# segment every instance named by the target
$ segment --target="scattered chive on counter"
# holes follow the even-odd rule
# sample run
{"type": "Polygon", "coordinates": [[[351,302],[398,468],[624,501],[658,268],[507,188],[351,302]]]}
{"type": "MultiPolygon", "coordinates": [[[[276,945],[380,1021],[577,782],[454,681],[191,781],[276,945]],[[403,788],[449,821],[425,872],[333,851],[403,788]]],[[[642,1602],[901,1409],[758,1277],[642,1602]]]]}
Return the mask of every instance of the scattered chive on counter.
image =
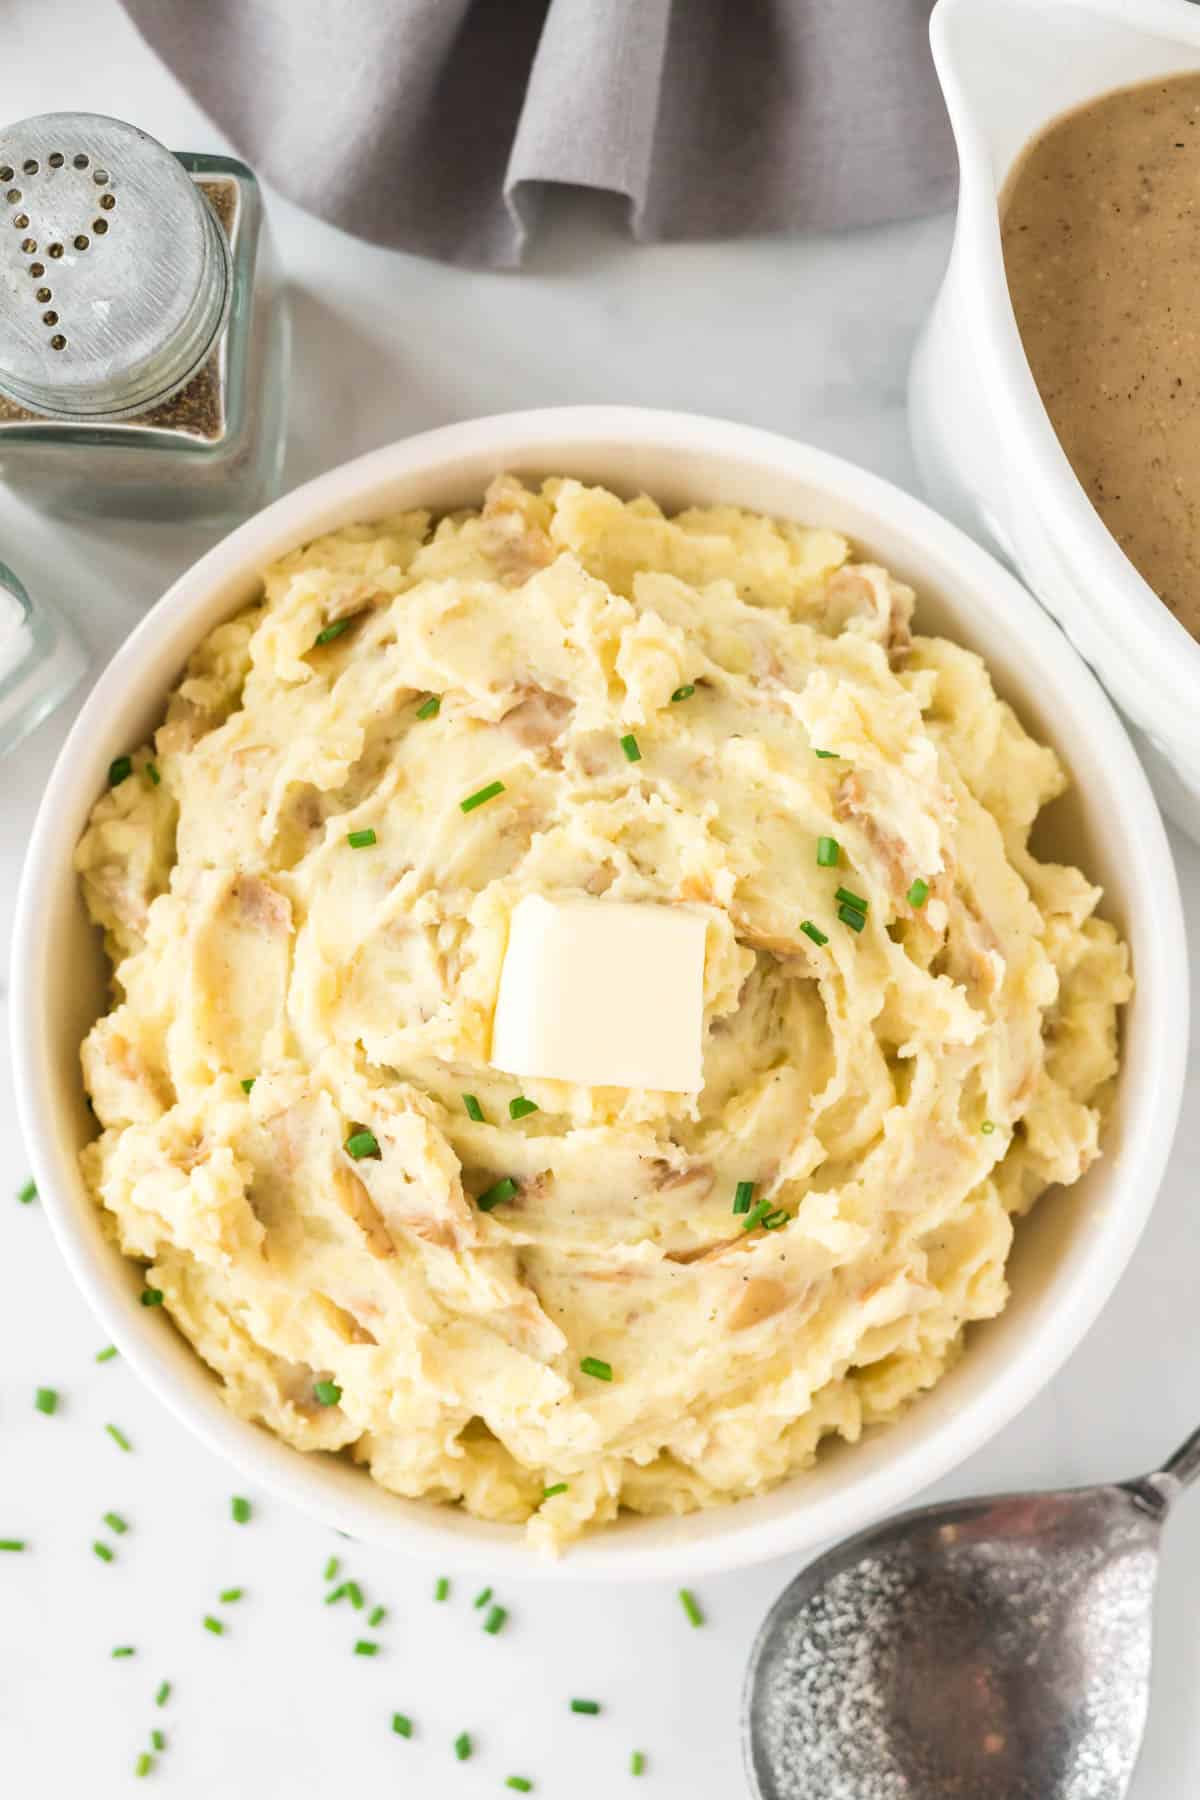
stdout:
{"type": "Polygon", "coordinates": [[[321,1406],[331,1406],[339,1404],[342,1394],[342,1389],[334,1380],[323,1379],[316,1382],[313,1387],[313,1396],[321,1406]]]}
{"type": "Polygon", "coordinates": [[[344,1147],[348,1155],[356,1160],[381,1157],[381,1150],[375,1135],[368,1129],[364,1128],[354,1132],[346,1139],[344,1147]]]}
{"type": "Polygon", "coordinates": [[[493,1605],[489,1611],[483,1629],[488,1635],[497,1635],[502,1629],[508,1617],[507,1611],[503,1606],[493,1605]]]}
{"type": "Polygon", "coordinates": [[[532,1792],[533,1784],[530,1779],[515,1775],[507,1778],[505,1785],[508,1789],[524,1793],[532,1792]]]}
{"type": "Polygon", "coordinates": [[[110,788],[118,786],[131,775],[133,766],[131,757],[127,755],[116,758],[110,765],[107,777],[110,788]]]}
{"type": "Polygon", "coordinates": [[[511,1177],[503,1177],[478,1197],[475,1203],[479,1209],[486,1212],[493,1210],[496,1206],[513,1198],[519,1190],[517,1181],[511,1177]]]}
{"type": "Polygon", "coordinates": [[[251,1506],[249,1500],[240,1496],[236,1496],[231,1499],[231,1516],[234,1522],[241,1524],[248,1522],[251,1517],[251,1506]]]}
{"type": "Polygon", "coordinates": [[[676,689],[670,697],[673,704],[682,702],[692,697],[696,691],[694,683],[687,683],[676,689]]]}
{"type": "Polygon", "coordinates": [[[321,646],[333,641],[347,630],[354,621],[353,617],[346,617],[335,621],[327,625],[319,632],[314,640],[314,646],[321,646]]]}
{"type": "Polygon", "coordinates": [[[468,1733],[462,1732],[454,1741],[453,1749],[458,1760],[463,1761],[470,1759],[473,1747],[472,1741],[468,1733]]]}
{"type": "Polygon", "coordinates": [[[170,1682],[164,1679],[156,1692],[154,1701],[155,1705],[161,1708],[166,1705],[172,1691],[170,1682]]]}
{"type": "Polygon", "coordinates": [[[608,1382],[613,1381],[613,1371],[611,1365],[605,1360],[588,1356],[581,1359],[579,1366],[582,1372],[596,1379],[608,1382]]]}
{"type": "Polygon", "coordinates": [[[106,1544],[98,1540],[93,1542],[92,1547],[93,1553],[102,1561],[109,1563],[115,1560],[115,1552],[106,1544]]]}
{"type": "Polygon", "coordinates": [[[471,1093],[464,1093],[462,1096],[464,1108],[469,1118],[475,1122],[486,1122],[485,1115],[477,1097],[471,1093]]]}
{"type": "Polygon", "coordinates": [[[408,1716],[395,1711],[392,1716],[391,1728],[394,1733],[405,1738],[411,1738],[413,1734],[413,1722],[408,1716]]]}
{"type": "Polygon", "coordinates": [[[436,1602],[444,1602],[449,1598],[451,1587],[449,1579],[445,1577],[441,1577],[436,1581],[434,1596],[436,1602]]]}
{"type": "Polygon", "coordinates": [[[352,1605],[357,1610],[362,1610],[365,1603],[361,1588],[357,1582],[351,1580],[344,1583],[344,1590],[352,1605]]]}
{"type": "Polygon", "coordinates": [[[386,1616],[386,1609],[382,1604],[377,1604],[369,1613],[367,1619],[368,1627],[375,1628],[383,1621],[386,1616]]]}
{"type": "Polygon", "coordinates": [[[149,1752],[142,1751],[134,1764],[134,1776],[143,1777],[149,1774],[153,1767],[153,1759],[149,1752]]]}
{"type": "Polygon", "coordinates": [[[117,1659],[128,1658],[135,1655],[135,1648],[132,1646],[116,1646],[111,1652],[111,1659],[117,1659]]]}
{"type": "Polygon", "coordinates": [[[559,1482],[544,1488],[543,1493],[543,1501],[550,1499],[569,1490],[567,1482],[559,1482]]]}
{"type": "Polygon", "coordinates": [[[816,861],[820,867],[837,867],[841,850],[838,841],[830,836],[819,836],[817,843],[816,861]]]}
{"type": "Polygon", "coordinates": [[[827,935],[822,931],[810,920],[801,921],[799,929],[815,944],[820,947],[828,944],[829,940],[827,935]]]}
{"type": "Polygon", "coordinates": [[[704,1624],[704,1616],[695,1595],[692,1590],[684,1588],[679,1590],[679,1598],[684,1611],[690,1623],[695,1629],[704,1624]]]}
{"type": "Polygon", "coordinates": [[[18,1192],[17,1199],[19,1203],[28,1205],[37,1198],[37,1188],[34,1179],[29,1179],[18,1192]]]}
{"type": "Polygon", "coordinates": [[[915,878],[906,894],[907,903],[915,909],[919,909],[924,905],[929,893],[929,884],[921,878],[915,878]]]}
{"type": "Polygon", "coordinates": [[[514,1121],[539,1111],[538,1105],[524,1096],[518,1096],[509,1102],[509,1110],[510,1118],[514,1121]]]}
{"type": "Polygon", "coordinates": [[[325,1604],[329,1605],[337,1603],[347,1596],[347,1585],[343,1583],[329,1592],[325,1597],[325,1604]]]}
{"type": "Polygon", "coordinates": [[[205,1615],[202,1622],[205,1629],[215,1635],[224,1635],[226,1628],[224,1622],[212,1615],[205,1615]]]}
{"type": "Polygon", "coordinates": [[[641,1776],[646,1770],[646,1759],[643,1752],[636,1750],[631,1753],[630,1762],[630,1774],[634,1776],[641,1776]]]}
{"type": "Polygon", "coordinates": [[[583,1698],[572,1698],[569,1704],[571,1713],[593,1716],[598,1715],[601,1711],[600,1703],[594,1700],[583,1698]]]}
{"type": "Polygon", "coordinates": [[[11,1538],[0,1539],[0,1553],[10,1552],[15,1553],[23,1552],[27,1547],[27,1540],[11,1538]]]}
{"type": "Polygon", "coordinates": [[[375,846],[378,840],[375,830],[370,827],[352,831],[347,834],[347,842],[349,847],[357,849],[375,846]]]}
{"type": "Polygon", "coordinates": [[[476,791],[459,802],[460,810],[465,814],[470,812],[481,806],[505,791],[505,786],[503,782],[497,780],[476,791]]]}
{"type": "Polygon", "coordinates": [[[354,1654],[360,1656],[375,1657],[379,1652],[380,1645],[372,1640],[360,1639],[354,1643],[354,1654]]]}
{"type": "Polygon", "coordinates": [[[736,1185],[732,1210],[735,1215],[745,1214],[750,1210],[755,1184],[751,1181],[741,1180],[736,1185]]]}
{"type": "Polygon", "coordinates": [[[323,1570],[323,1579],[328,1582],[334,1580],[338,1573],[340,1565],[339,1560],[336,1556],[330,1556],[323,1570]]]}
{"type": "Polygon", "coordinates": [[[237,1587],[224,1589],[218,1594],[219,1601],[223,1604],[234,1604],[243,1597],[244,1589],[237,1587]]]}
{"type": "Polygon", "coordinates": [[[151,1743],[154,1750],[161,1753],[166,1747],[166,1741],[164,1733],[158,1727],[151,1730],[151,1743]]]}
{"type": "Polygon", "coordinates": [[[35,1409],[46,1415],[53,1415],[57,1408],[59,1395],[56,1390],[48,1387],[41,1387],[35,1390],[35,1409]]]}
{"type": "Polygon", "coordinates": [[[417,710],[416,715],[417,720],[427,720],[438,716],[441,704],[441,697],[437,695],[430,695],[417,710]]]}
{"type": "Polygon", "coordinates": [[[620,744],[626,760],[633,764],[643,759],[636,737],[631,733],[620,738],[620,744]]]}
{"type": "Polygon", "coordinates": [[[473,1604],[476,1609],[484,1608],[491,1599],[493,1594],[493,1589],[488,1585],[476,1596],[473,1604]]]}
{"type": "Polygon", "coordinates": [[[112,1345],[108,1345],[97,1352],[94,1359],[96,1363],[105,1363],[115,1358],[118,1354],[116,1347],[112,1345]]]}
{"type": "Polygon", "coordinates": [[[115,1424],[107,1423],[104,1428],[106,1432],[123,1452],[129,1452],[133,1449],[131,1442],[115,1424]]]}
{"type": "Polygon", "coordinates": [[[164,1297],[162,1290],[147,1286],[141,1291],[140,1302],[145,1307],[154,1307],[162,1305],[164,1297]]]}

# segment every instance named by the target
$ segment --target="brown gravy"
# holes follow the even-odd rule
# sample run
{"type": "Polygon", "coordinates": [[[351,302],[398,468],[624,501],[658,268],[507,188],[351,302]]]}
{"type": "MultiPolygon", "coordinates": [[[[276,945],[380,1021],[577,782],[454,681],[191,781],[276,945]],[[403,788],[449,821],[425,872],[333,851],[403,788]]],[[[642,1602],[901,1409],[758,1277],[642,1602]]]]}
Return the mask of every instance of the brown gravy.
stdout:
{"type": "Polygon", "coordinates": [[[1151,587],[1192,634],[1200,639],[1200,174],[1200,75],[1199,71],[1117,90],[1053,122],[1028,146],[1005,187],[1001,224],[1007,278],[1020,334],[1041,397],[1074,472],[1109,530],[1151,587]]]}

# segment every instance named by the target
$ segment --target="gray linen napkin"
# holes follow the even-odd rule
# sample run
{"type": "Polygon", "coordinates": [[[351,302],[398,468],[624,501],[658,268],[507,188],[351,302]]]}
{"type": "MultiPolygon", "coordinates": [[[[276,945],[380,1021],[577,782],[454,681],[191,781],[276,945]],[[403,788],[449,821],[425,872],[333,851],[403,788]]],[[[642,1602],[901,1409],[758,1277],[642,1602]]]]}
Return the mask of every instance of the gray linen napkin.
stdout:
{"type": "Polygon", "coordinates": [[[510,267],[518,262],[548,182],[611,190],[628,198],[632,232],[638,239],[696,239],[870,223],[940,208],[952,200],[955,157],[926,42],[931,0],[202,0],[123,0],[138,29],[247,158],[287,196],[359,237],[456,262],[510,267]]]}

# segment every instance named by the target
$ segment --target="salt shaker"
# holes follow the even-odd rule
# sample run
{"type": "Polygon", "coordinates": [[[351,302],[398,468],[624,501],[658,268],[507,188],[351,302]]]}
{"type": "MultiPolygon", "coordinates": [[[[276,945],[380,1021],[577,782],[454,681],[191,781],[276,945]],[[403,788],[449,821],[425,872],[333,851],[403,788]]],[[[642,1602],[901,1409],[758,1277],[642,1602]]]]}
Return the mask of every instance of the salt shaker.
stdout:
{"type": "Polygon", "coordinates": [[[232,522],[266,502],[277,488],[283,451],[288,351],[286,308],[271,250],[261,192],[252,170],[234,158],[170,151],[136,127],[101,114],[60,113],[31,118],[0,130],[0,479],[53,512],[232,522]]]}

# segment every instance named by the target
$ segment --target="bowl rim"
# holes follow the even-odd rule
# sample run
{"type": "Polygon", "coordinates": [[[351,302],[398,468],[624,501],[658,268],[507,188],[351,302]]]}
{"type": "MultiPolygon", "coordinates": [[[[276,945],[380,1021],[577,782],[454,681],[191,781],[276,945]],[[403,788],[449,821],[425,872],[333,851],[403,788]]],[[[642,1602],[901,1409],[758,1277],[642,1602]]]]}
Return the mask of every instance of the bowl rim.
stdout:
{"type": "Polygon", "coordinates": [[[1106,695],[1061,632],[1018,581],[981,547],[902,489],[836,456],[770,432],[701,415],[625,406],[582,406],[493,415],[421,433],[339,465],[274,502],[208,551],[170,586],[103,670],[59,753],[39,807],[23,868],[12,941],[12,1047],[18,1114],[43,1205],[65,1260],[97,1317],[137,1374],[182,1423],[252,1482],[320,1521],[380,1547],[523,1577],[659,1581],[726,1570],[820,1546],[881,1518],[945,1474],[1009,1422],[1057,1372],[1098,1315],[1134,1251],[1165,1170],[1182,1097],[1188,1038],[1187,952],[1181,900],[1166,833],[1145,776],[1106,695]],[[45,896],[75,849],[63,830],[86,790],[89,804],[114,745],[110,720],[117,702],[138,690],[138,674],[226,579],[249,578],[278,552],[326,529],[322,515],[370,518],[380,488],[476,454],[504,463],[556,456],[584,467],[589,454],[617,448],[721,457],[733,468],[763,468],[859,507],[907,542],[913,559],[935,568],[948,564],[1017,630],[1055,692],[1071,690],[1103,755],[1131,852],[1147,877],[1141,888],[1147,925],[1138,982],[1164,1013],[1150,1039],[1156,1066],[1122,1140],[1122,1168],[1113,1178],[1123,1203],[1100,1207],[1078,1281],[1054,1297],[1007,1365],[953,1418],[932,1424],[915,1444],[825,1496],[762,1522],[749,1501],[690,1515],[710,1522],[707,1534],[679,1544],[638,1545],[637,1533],[595,1532],[555,1562],[538,1556],[511,1527],[461,1538],[438,1521],[450,1511],[430,1504],[428,1522],[383,1512],[391,1496],[355,1471],[355,1492],[338,1493],[322,1476],[323,1459],[308,1457],[228,1410],[190,1347],[196,1381],[173,1370],[133,1285],[118,1289],[85,1227],[73,1149],[60,1141],[55,1128],[53,1036],[38,991],[53,955],[45,896]]]}

